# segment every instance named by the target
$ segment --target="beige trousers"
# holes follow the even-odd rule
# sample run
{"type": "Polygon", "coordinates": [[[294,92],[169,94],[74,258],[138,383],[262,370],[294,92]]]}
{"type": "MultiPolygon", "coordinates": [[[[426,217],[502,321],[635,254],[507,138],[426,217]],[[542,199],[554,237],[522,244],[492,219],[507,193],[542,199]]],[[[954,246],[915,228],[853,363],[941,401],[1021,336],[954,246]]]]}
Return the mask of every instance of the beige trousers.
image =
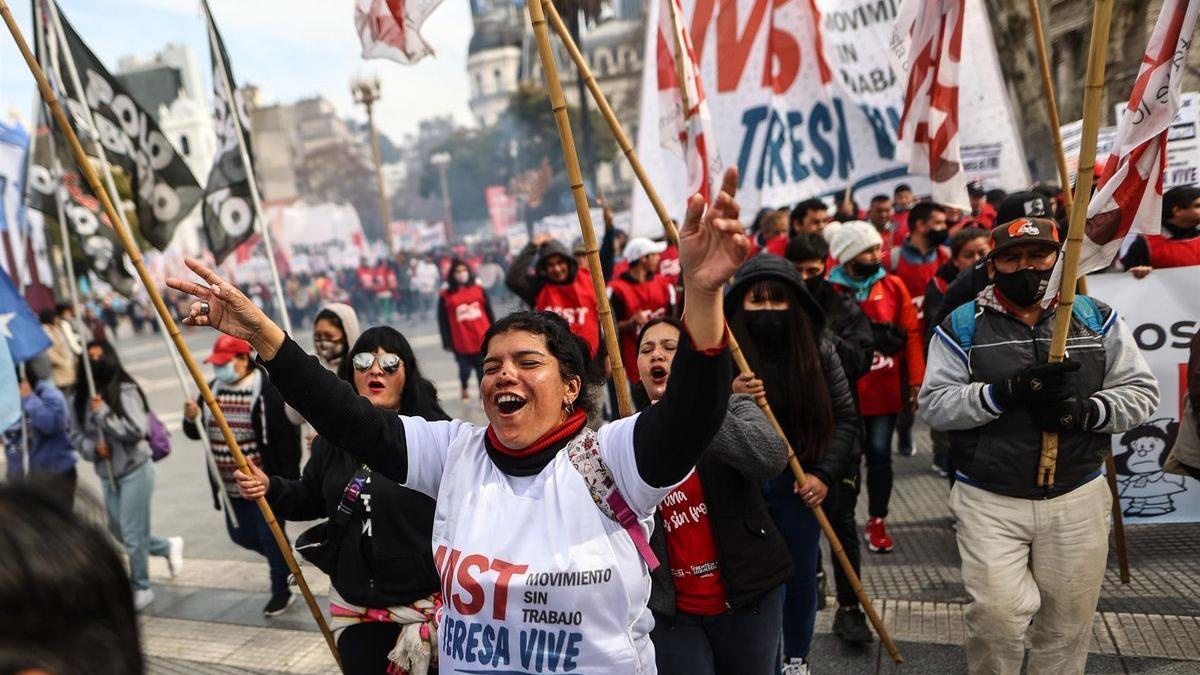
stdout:
{"type": "Polygon", "coordinates": [[[1091,631],[1107,559],[1111,494],[1102,476],[1068,493],[1050,500],[1028,500],[999,495],[959,482],[951,489],[950,509],[957,522],[957,540],[962,563],[962,577],[971,601],[966,610],[966,653],[970,673],[977,675],[1019,674],[1024,656],[1024,639],[1028,628],[1031,645],[1027,672],[1031,675],[1072,675],[1084,672],[1091,631]]]}

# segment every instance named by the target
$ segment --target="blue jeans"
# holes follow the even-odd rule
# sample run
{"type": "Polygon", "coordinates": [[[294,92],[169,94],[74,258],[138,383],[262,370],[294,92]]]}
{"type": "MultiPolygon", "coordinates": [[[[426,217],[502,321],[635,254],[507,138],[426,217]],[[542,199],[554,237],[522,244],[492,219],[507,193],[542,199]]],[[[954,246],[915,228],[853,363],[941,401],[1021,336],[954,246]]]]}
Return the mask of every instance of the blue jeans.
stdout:
{"type": "Polygon", "coordinates": [[[806,658],[811,647],[818,601],[818,593],[816,576],[819,562],[820,527],[813,513],[793,491],[794,476],[788,472],[767,482],[765,491],[769,513],[786,542],[794,564],[794,573],[785,583],[783,632],[784,640],[784,653],[786,658],[806,658]]]}
{"type": "Polygon", "coordinates": [[[116,490],[108,478],[101,477],[102,490],[108,514],[109,528],[113,535],[125,548],[130,560],[130,577],[134,590],[145,590],[150,588],[148,568],[148,555],[167,557],[170,545],[165,539],[151,534],[150,517],[150,503],[154,488],[155,470],[152,462],[148,460],[139,467],[116,479],[116,490]]]}
{"type": "Polygon", "coordinates": [[[456,354],[455,357],[458,367],[458,375],[462,390],[467,390],[469,380],[473,370],[476,376],[477,382],[481,382],[483,374],[483,354],[465,355],[456,354]]]}
{"type": "Polygon", "coordinates": [[[654,645],[658,671],[662,675],[713,675],[722,674],[771,675],[775,673],[780,629],[783,612],[783,587],[777,587],[766,594],[755,604],[712,616],[702,616],[678,612],[673,621],[655,616],[655,626],[650,636],[654,645]]]}
{"type": "Polygon", "coordinates": [[[863,416],[865,431],[865,446],[864,451],[867,467],[867,482],[869,517],[886,518],[893,486],[893,472],[891,450],[891,439],[896,426],[897,414],[863,416]]]}
{"type": "MultiPolygon", "coordinates": [[[[239,524],[235,529],[227,515],[226,520],[227,531],[232,541],[243,548],[263,555],[268,561],[272,596],[288,593],[288,579],[290,572],[285,559],[262,513],[255,502],[237,497],[230,497],[230,503],[239,524]]],[[[277,523],[282,531],[285,526],[285,520],[276,516],[277,523]]]]}

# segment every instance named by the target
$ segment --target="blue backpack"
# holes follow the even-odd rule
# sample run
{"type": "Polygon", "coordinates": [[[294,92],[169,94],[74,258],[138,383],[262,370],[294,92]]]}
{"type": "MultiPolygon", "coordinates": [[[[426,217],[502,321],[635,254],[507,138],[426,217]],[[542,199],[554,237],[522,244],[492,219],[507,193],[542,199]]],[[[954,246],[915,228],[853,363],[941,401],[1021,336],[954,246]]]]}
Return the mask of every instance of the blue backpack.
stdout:
{"type": "MultiPolygon", "coordinates": [[[[950,315],[952,327],[957,338],[958,343],[964,352],[969,353],[972,346],[975,332],[975,319],[977,315],[976,301],[972,300],[954,309],[950,315]]],[[[1103,317],[1098,307],[1092,298],[1082,295],[1076,295],[1072,308],[1072,314],[1093,332],[1102,333],[1104,321],[1103,317]]]]}

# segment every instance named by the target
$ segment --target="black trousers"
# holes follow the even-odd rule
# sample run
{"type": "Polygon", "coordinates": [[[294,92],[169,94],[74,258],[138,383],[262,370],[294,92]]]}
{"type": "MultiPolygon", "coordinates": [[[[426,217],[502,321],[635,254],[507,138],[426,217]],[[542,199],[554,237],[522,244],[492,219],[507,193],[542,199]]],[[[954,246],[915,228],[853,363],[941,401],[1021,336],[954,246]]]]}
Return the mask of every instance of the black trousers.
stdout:
{"type": "MultiPolygon", "coordinates": [[[[855,510],[861,487],[860,475],[857,470],[830,487],[824,506],[833,529],[847,556],[856,574],[861,578],[861,552],[859,534],[855,517],[855,510]]],[[[836,558],[833,563],[837,602],[841,606],[857,606],[858,599],[848,578],[843,571],[836,558]]]]}
{"type": "Polygon", "coordinates": [[[400,624],[387,622],[366,622],[347,627],[340,634],[337,641],[338,647],[344,666],[346,675],[382,675],[387,672],[388,664],[387,655],[395,645],[400,633],[400,624]]]}

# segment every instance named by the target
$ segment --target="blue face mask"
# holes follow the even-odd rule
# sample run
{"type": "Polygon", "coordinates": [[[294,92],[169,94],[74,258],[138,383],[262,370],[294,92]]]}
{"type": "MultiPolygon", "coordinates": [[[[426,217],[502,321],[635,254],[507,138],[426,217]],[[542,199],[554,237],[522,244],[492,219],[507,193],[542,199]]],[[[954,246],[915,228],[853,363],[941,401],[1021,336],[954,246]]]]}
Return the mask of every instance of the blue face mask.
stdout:
{"type": "Polygon", "coordinates": [[[217,381],[226,384],[231,384],[237,381],[238,377],[232,361],[228,363],[214,367],[214,375],[217,381]]]}

